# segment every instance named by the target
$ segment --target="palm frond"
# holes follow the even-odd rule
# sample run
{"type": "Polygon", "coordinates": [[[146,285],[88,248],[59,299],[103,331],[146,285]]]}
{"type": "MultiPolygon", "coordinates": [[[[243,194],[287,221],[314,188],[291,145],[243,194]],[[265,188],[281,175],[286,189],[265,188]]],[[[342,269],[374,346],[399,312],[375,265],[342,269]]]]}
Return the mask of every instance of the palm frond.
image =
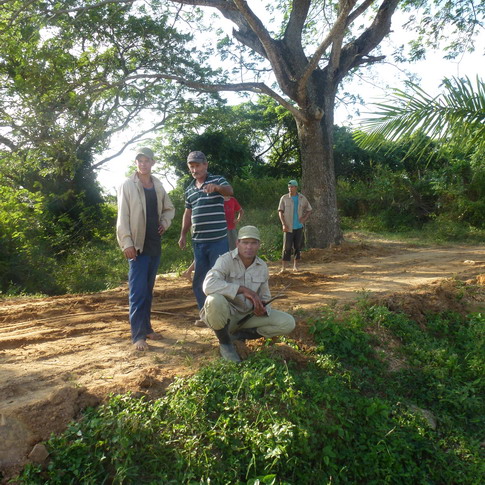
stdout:
{"type": "Polygon", "coordinates": [[[363,148],[380,148],[387,141],[397,141],[410,136],[420,130],[428,137],[419,137],[419,143],[412,147],[413,151],[418,150],[421,156],[432,142],[444,147],[450,140],[458,141],[461,148],[470,149],[475,152],[480,151],[485,151],[485,83],[477,77],[475,87],[469,78],[460,78],[444,79],[442,83],[445,89],[445,93],[438,96],[432,97],[416,84],[410,82],[406,83],[410,91],[406,92],[398,89],[394,90],[387,102],[374,104],[377,108],[372,117],[364,120],[361,125],[361,130],[354,135],[357,143],[363,148]]]}

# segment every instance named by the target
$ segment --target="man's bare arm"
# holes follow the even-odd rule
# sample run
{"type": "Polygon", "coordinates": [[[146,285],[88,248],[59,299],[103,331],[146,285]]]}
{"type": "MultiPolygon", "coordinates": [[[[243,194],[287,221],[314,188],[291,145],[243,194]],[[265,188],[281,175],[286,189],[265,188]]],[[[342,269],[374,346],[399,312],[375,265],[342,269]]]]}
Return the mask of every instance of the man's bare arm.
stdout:
{"type": "Polygon", "coordinates": [[[180,248],[183,249],[186,247],[186,236],[190,229],[191,225],[191,219],[192,209],[190,209],[186,208],[183,215],[181,231],[180,237],[178,243],[180,248]]]}

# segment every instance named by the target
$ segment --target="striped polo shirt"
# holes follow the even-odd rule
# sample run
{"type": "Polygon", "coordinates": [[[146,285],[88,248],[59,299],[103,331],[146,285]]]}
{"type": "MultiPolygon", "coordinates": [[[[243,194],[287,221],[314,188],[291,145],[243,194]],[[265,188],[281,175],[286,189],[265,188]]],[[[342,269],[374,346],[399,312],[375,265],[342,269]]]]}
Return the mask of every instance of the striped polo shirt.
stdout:
{"type": "Polygon", "coordinates": [[[219,185],[230,185],[224,177],[207,173],[207,177],[201,188],[197,188],[195,178],[189,185],[185,191],[185,207],[192,210],[192,215],[191,219],[192,227],[192,242],[207,242],[216,241],[227,237],[227,226],[224,209],[224,198],[219,192],[215,192],[208,194],[203,191],[204,186],[211,183],[219,185]]]}

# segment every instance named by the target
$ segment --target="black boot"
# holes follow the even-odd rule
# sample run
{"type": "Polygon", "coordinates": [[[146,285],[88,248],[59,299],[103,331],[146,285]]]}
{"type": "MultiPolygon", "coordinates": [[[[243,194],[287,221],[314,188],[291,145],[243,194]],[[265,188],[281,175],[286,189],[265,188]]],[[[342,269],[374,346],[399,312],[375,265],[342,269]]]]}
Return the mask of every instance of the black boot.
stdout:
{"type": "Polygon", "coordinates": [[[219,330],[214,330],[215,334],[219,341],[220,345],[220,353],[223,359],[230,361],[237,362],[242,362],[234,347],[232,343],[231,338],[228,331],[228,326],[225,327],[219,330]]]}
{"type": "Polygon", "coordinates": [[[259,333],[258,334],[257,328],[248,328],[246,329],[242,329],[237,331],[231,335],[231,339],[234,340],[238,340],[243,341],[247,340],[258,339],[262,337],[259,333]]]}

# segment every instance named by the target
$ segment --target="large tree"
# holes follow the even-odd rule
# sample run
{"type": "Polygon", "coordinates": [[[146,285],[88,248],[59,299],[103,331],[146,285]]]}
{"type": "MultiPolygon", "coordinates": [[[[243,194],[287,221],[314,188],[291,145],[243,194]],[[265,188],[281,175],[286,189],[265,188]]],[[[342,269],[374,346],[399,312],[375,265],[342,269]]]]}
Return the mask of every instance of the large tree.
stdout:
{"type": "MultiPolygon", "coordinates": [[[[185,75],[171,76],[160,74],[154,76],[172,79],[197,90],[228,91],[252,91],[270,96],[291,112],[297,124],[302,170],[303,189],[315,208],[308,229],[308,244],[314,247],[324,247],[341,242],[342,238],[337,209],[333,151],[334,108],[338,89],[345,77],[360,68],[383,60],[383,56],[372,54],[391,30],[391,20],[399,5],[408,10],[422,8],[424,29],[418,33],[421,49],[415,49],[415,55],[423,55],[424,37],[427,31],[431,36],[429,42],[437,46],[447,34],[453,53],[463,49],[464,43],[454,43],[453,31],[458,30],[471,35],[483,17],[485,7],[482,2],[471,0],[442,1],[408,0],[341,0],[335,1],[305,0],[277,1],[266,4],[267,14],[258,16],[246,0],[170,0],[175,4],[213,8],[234,24],[233,36],[240,50],[236,52],[223,49],[232,41],[226,37],[218,46],[230,68],[242,79],[249,76],[251,80],[234,83],[207,84],[204,80],[185,75]],[[264,65],[263,60],[276,81],[275,87],[261,81],[264,65]],[[263,22],[265,16],[276,23],[272,30],[263,22]],[[443,30],[448,25],[452,26],[445,36],[443,30]],[[245,54],[253,55],[250,60],[245,54]]],[[[261,11],[261,1],[252,3],[261,11]]],[[[410,22],[416,20],[414,10],[410,22]]]]}
{"type": "MultiPolygon", "coordinates": [[[[220,56],[228,69],[216,78],[206,70],[188,68],[183,61],[194,55],[194,51],[189,51],[163,66],[156,62],[144,65],[142,69],[115,81],[117,85],[139,89],[138,82],[165,79],[201,92],[234,91],[250,91],[272,97],[292,114],[297,124],[304,190],[315,209],[309,224],[308,241],[312,247],[323,247],[340,242],[342,238],[337,211],[333,151],[333,124],[337,92],[345,78],[357,70],[383,60],[378,47],[391,30],[391,21],[398,7],[403,6],[410,24],[418,24],[412,54],[421,57],[428,42],[433,46],[443,46],[442,41],[448,41],[448,56],[472,47],[472,41],[463,43],[463,38],[472,39],[472,35],[483,20],[485,5],[479,0],[278,0],[264,3],[266,11],[261,10],[263,2],[254,0],[252,9],[246,0],[154,0],[148,4],[154,11],[172,5],[172,24],[193,34],[199,60],[210,66],[208,55],[220,56]],[[200,15],[207,10],[219,13],[231,22],[234,28],[231,36],[224,36],[204,49],[201,33],[211,29],[210,21],[200,15]],[[454,32],[462,32],[458,40],[454,32]],[[267,74],[274,76],[268,81],[267,74]]],[[[49,18],[63,15],[66,22],[85,12],[113,6],[141,5],[145,9],[143,0],[69,0],[61,4],[56,0],[37,2],[16,0],[11,3],[29,6],[36,4],[49,18]]],[[[174,49],[174,43],[160,45],[159,55],[174,49]]],[[[146,32],[139,30],[139,37],[143,38],[146,32]]],[[[214,32],[220,27],[215,23],[214,32]]]]}

